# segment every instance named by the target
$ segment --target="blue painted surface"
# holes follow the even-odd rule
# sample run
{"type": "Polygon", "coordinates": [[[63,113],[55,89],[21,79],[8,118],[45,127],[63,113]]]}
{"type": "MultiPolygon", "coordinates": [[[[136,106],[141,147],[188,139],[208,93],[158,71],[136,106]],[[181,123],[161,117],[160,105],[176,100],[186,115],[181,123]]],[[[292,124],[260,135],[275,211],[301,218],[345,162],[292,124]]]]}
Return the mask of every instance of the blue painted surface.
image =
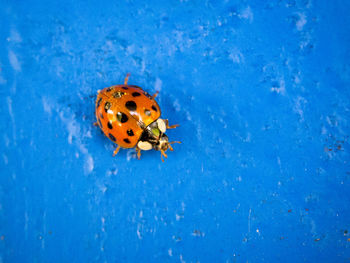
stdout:
{"type": "Polygon", "coordinates": [[[350,169],[349,165],[350,77],[350,1],[326,1],[290,0],[285,1],[133,1],[113,3],[109,1],[44,3],[40,1],[1,1],[0,18],[1,155],[0,160],[0,262],[350,262],[350,169]],[[182,126],[168,133],[170,139],[182,141],[162,164],[159,152],[145,152],[139,162],[133,150],[123,150],[113,159],[112,154],[115,147],[94,125],[94,97],[98,89],[122,83],[127,72],[131,73],[130,84],[139,85],[151,93],[160,90],[158,100],[165,118],[182,126]]]}

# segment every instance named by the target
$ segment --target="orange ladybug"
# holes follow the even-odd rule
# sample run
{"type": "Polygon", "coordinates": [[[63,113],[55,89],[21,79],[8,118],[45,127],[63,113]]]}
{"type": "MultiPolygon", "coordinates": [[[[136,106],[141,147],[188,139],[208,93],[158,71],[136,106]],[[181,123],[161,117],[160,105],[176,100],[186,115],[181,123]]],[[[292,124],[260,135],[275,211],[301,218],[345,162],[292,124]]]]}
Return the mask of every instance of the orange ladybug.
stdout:
{"type": "Polygon", "coordinates": [[[95,125],[100,127],[106,136],[115,143],[119,145],[114,152],[113,157],[117,154],[120,148],[136,148],[137,156],[139,160],[141,155],[141,150],[147,151],[153,149],[161,151],[161,160],[164,161],[163,156],[167,158],[165,151],[169,150],[174,151],[170,144],[177,143],[182,143],[177,141],[169,142],[167,135],[165,133],[167,129],[175,128],[180,125],[175,125],[169,126],[168,120],[160,118],[161,112],[160,108],[155,99],[158,94],[158,92],[152,96],[137,86],[127,84],[130,74],[127,74],[123,85],[117,85],[106,88],[98,92],[96,103],[96,111],[95,111],[97,122],[95,125]]]}

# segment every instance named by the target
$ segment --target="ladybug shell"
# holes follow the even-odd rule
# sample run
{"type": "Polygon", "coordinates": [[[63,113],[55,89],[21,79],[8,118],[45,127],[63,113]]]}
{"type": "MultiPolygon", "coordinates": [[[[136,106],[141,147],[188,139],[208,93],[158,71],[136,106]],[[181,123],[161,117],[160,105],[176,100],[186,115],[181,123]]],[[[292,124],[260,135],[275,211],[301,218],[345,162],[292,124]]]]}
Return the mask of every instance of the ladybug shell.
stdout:
{"type": "Polygon", "coordinates": [[[98,124],[106,136],[115,143],[124,148],[132,148],[136,146],[143,131],[147,126],[158,119],[161,114],[160,108],[155,99],[139,87],[131,85],[117,85],[106,88],[99,92],[96,102],[96,117],[98,121],[98,124]]]}

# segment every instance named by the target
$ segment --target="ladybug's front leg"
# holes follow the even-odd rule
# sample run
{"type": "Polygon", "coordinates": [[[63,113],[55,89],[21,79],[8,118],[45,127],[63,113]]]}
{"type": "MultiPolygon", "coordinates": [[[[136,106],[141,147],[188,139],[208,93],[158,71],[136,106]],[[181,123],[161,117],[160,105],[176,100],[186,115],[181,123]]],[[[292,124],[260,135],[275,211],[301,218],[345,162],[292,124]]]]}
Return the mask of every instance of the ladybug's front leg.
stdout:
{"type": "Polygon", "coordinates": [[[113,154],[114,157],[117,153],[118,153],[121,146],[119,144],[118,146],[115,150],[113,154]]]}
{"type": "Polygon", "coordinates": [[[166,125],[166,126],[167,129],[171,129],[175,128],[179,126],[179,124],[177,124],[169,126],[169,121],[166,119],[164,119],[164,121],[166,125]]]}
{"type": "Polygon", "coordinates": [[[140,161],[141,153],[141,149],[137,147],[134,149],[136,149],[137,157],[140,161]]]}

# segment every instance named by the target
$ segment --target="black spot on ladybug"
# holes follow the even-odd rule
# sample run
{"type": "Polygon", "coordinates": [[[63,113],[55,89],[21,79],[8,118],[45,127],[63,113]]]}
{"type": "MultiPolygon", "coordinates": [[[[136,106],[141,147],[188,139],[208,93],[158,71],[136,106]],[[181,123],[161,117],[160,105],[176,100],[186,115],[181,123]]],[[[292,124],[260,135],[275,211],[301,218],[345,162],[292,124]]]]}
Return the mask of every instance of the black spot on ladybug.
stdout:
{"type": "Polygon", "coordinates": [[[106,113],[111,107],[111,103],[107,101],[107,103],[106,101],[104,108],[106,113]]]}
{"type": "Polygon", "coordinates": [[[102,128],[102,124],[99,118],[98,121],[100,128],[102,128]]]}
{"type": "Polygon", "coordinates": [[[151,111],[147,109],[144,110],[145,115],[150,116],[151,116],[151,111]]]}
{"type": "Polygon", "coordinates": [[[106,89],[106,92],[109,92],[113,89],[110,87],[106,89]]]}
{"type": "Polygon", "coordinates": [[[119,122],[124,123],[128,121],[128,119],[127,115],[121,112],[118,112],[116,116],[119,122]]]}
{"type": "Polygon", "coordinates": [[[152,105],[152,109],[157,112],[157,107],[156,109],[155,105],[152,105]]]}
{"type": "Polygon", "coordinates": [[[101,102],[102,98],[100,97],[97,103],[97,107],[99,107],[101,102]]]}
{"type": "Polygon", "coordinates": [[[127,139],[124,139],[125,144],[126,143],[130,143],[130,140],[126,138],[127,139]]]}
{"type": "Polygon", "coordinates": [[[115,98],[119,98],[123,96],[124,94],[125,96],[125,93],[120,91],[116,91],[118,92],[113,93],[113,97],[115,98]]]}
{"type": "Polygon", "coordinates": [[[137,97],[141,95],[139,92],[133,92],[132,95],[133,97],[137,97]]]}
{"type": "Polygon", "coordinates": [[[137,107],[136,103],[133,101],[127,101],[125,104],[125,106],[128,110],[133,111],[135,111],[137,107]]]}
{"type": "Polygon", "coordinates": [[[109,129],[113,129],[113,127],[110,121],[108,121],[107,124],[107,126],[109,129]]]}
{"type": "Polygon", "coordinates": [[[122,89],[127,90],[129,88],[124,86],[123,85],[122,89]]]}
{"type": "Polygon", "coordinates": [[[116,138],[110,133],[109,132],[109,137],[111,140],[115,142],[116,140],[116,138]]]}
{"type": "Polygon", "coordinates": [[[134,136],[134,133],[132,129],[128,129],[127,132],[128,135],[130,136],[134,136]]]}
{"type": "Polygon", "coordinates": [[[100,118],[103,119],[104,119],[104,117],[102,113],[100,113],[100,118]]]}

